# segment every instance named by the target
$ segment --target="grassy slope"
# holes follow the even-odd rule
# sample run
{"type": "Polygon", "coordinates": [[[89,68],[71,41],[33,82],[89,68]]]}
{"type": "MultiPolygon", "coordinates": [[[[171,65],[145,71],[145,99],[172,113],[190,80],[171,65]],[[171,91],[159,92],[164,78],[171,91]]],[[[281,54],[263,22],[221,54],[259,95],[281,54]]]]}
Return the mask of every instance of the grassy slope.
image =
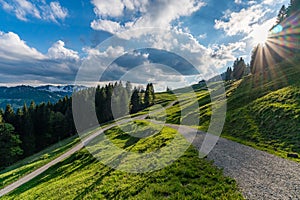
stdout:
{"type": "Polygon", "coordinates": [[[81,140],[75,136],[64,140],[36,154],[22,160],[13,165],[8,167],[1,171],[0,172],[0,189],[14,182],[20,178],[40,167],[55,159],[57,157],[65,152],[76,144],[81,140]]]}
{"type": "MultiPolygon", "coordinates": [[[[159,171],[137,174],[132,174],[113,169],[102,164],[89,154],[87,150],[83,149],[62,162],[52,167],[48,171],[22,186],[9,195],[4,197],[4,199],[105,199],[243,199],[237,190],[235,181],[222,175],[222,171],[213,166],[211,163],[203,159],[199,159],[197,152],[194,148],[190,147],[181,158],[176,161],[169,166],[159,171]]],[[[105,132],[106,136],[119,147],[134,152],[150,152],[169,143],[178,134],[175,130],[165,127],[161,130],[161,127],[140,120],[122,126],[122,130],[131,130],[133,126],[137,125],[133,134],[138,134],[142,130],[153,134],[146,139],[136,139],[118,128],[113,128],[105,132]]],[[[105,145],[101,145],[101,148],[106,149],[105,145]]]]}
{"type": "MultiPolygon", "coordinates": [[[[222,136],[253,147],[264,150],[282,157],[286,158],[288,152],[294,152],[300,154],[300,64],[300,56],[296,56],[292,59],[284,62],[275,66],[270,67],[270,71],[265,71],[264,74],[252,75],[248,76],[241,80],[233,82],[228,82],[225,84],[228,104],[226,121],[222,136]]],[[[208,91],[202,90],[197,90],[196,93],[198,98],[199,110],[190,110],[190,115],[194,115],[197,111],[200,115],[200,119],[199,130],[207,131],[211,114],[210,100],[208,91]]],[[[167,122],[178,124],[182,121],[181,114],[181,109],[188,109],[193,102],[187,99],[183,106],[175,105],[166,110],[167,116],[162,112],[151,117],[159,120],[165,117],[167,122]]],[[[300,159],[292,159],[299,162],[300,159]]]]}
{"type": "MultiPolygon", "coordinates": [[[[298,56],[293,59],[272,67],[271,70],[267,71],[263,74],[245,77],[239,84],[239,86],[229,95],[228,102],[228,109],[226,122],[223,134],[227,137],[246,144],[278,155],[285,158],[288,152],[295,152],[300,154],[300,78],[300,61],[298,56]]],[[[300,161],[298,158],[293,160],[300,161]]]]}

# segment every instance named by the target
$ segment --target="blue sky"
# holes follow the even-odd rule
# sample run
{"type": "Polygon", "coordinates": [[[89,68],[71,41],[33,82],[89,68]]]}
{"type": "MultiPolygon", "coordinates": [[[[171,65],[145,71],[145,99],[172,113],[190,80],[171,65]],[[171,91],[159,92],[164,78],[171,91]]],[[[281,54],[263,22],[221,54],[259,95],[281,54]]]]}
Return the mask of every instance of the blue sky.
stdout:
{"type": "MultiPolygon", "coordinates": [[[[191,41],[182,43],[185,53],[201,58],[194,62],[195,67],[204,72],[213,65],[218,72],[224,71],[226,67],[230,66],[235,57],[242,56],[249,62],[250,51],[255,44],[264,40],[267,31],[274,22],[276,15],[283,4],[288,4],[288,0],[262,0],[258,1],[246,0],[142,0],[116,0],[112,1],[98,0],[11,0],[0,0],[0,84],[4,85],[19,84],[37,85],[42,84],[66,84],[73,83],[78,70],[86,60],[98,54],[101,59],[110,55],[108,51],[115,52],[121,49],[119,45],[100,50],[97,45],[112,36],[119,37],[123,32],[148,27],[162,28],[188,37],[191,41]],[[202,63],[211,63],[206,66],[202,63]]],[[[165,45],[158,43],[153,46],[170,52],[176,46],[182,45],[179,39],[179,43],[165,45]]],[[[151,59],[146,59],[150,56],[145,53],[135,53],[136,59],[143,59],[145,64],[151,64],[151,59]]],[[[134,33],[130,38],[122,38],[125,40],[140,39],[144,37],[134,33]]],[[[114,70],[124,70],[124,66],[119,66],[115,62],[114,70]]],[[[201,76],[189,77],[190,82],[195,82],[201,76]]],[[[167,77],[159,77],[163,80],[154,80],[162,85],[167,77]]],[[[145,76],[145,81],[153,80],[149,76],[145,76]]],[[[121,51],[119,56],[126,54],[126,51],[121,51]]],[[[167,43],[169,38],[162,40],[167,43]]]]}

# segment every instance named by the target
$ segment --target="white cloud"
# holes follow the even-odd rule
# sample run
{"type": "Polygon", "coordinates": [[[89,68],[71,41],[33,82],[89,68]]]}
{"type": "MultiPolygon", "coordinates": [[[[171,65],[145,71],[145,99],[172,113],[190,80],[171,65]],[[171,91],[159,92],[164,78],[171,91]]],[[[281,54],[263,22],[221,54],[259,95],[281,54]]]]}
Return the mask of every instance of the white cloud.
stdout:
{"type": "Polygon", "coordinates": [[[196,38],[201,39],[206,39],[207,38],[207,34],[205,33],[203,34],[201,34],[196,38]]]}
{"type": "Polygon", "coordinates": [[[109,1],[97,0],[92,0],[92,4],[94,4],[95,8],[94,7],[94,12],[99,16],[105,17],[107,16],[114,17],[118,17],[122,15],[123,13],[124,5],[122,1],[120,0],[109,1]]]}
{"type": "MultiPolygon", "coordinates": [[[[224,30],[227,35],[230,36],[249,34],[253,32],[255,28],[264,24],[275,16],[276,16],[279,8],[283,3],[287,3],[287,0],[264,0],[259,3],[256,1],[248,1],[248,6],[250,7],[244,8],[237,12],[233,12],[229,10],[226,10],[222,19],[215,19],[215,29],[219,29],[224,30]]],[[[268,29],[269,29],[273,26],[271,25],[268,29]]]]}
{"type": "Polygon", "coordinates": [[[62,7],[61,6],[59,2],[51,2],[50,5],[50,7],[54,16],[59,19],[65,19],[67,17],[68,13],[67,9],[62,7]]]}
{"type": "Polygon", "coordinates": [[[269,5],[279,5],[284,3],[288,3],[290,1],[286,0],[263,0],[262,3],[262,4],[269,5]]]}
{"type": "Polygon", "coordinates": [[[147,27],[158,27],[167,29],[171,27],[171,23],[175,20],[181,17],[185,16],[189,16],[193,13],[197,11],[206,4],[202,1],[196,0],[180,0],[176,1],[172,0],[161,1],[163,0],[151,1],[145,0],[141,1],[133,0],[120,0],[111,2],[99,0],[91,0],[95,7],[94,11],[99,18],[95,20],[91,23],[91,27],[96,30],[100,30],[109,32],[114,34],[125,30],[136,29],[147,27]],[[128,21],[122,26],[120,25],[121,17],[122,17],[129,13],[131,17],[132,16],[136,16],[128,21]],[[113,20],[112,18],[117,18],[113,20]]]}
{"type": "Polygon", "coordinates": [[[45,1],[32,1],[34,2],[27,0],[13,0],[9,1],[5,0],[0,0],[0,4],[1,4],[3,9],[7,11],[15,14],[17,18],[23,21],[28,21],[28,17],[30,16],[39,19],[56,22],[57,24],[57,20],[64,20],[68,15],[68,10],[65,8],[61,6],[59,2],[50,2],[49,6],[45,1]]]}
{"type": "Polygon", "coordinates": [[[27,20],[26,16],[29,15],[33,16],[36,18],[41,18],[39,10],[30,2],[26,0],[14,0],[10,3],[5,2],[7,1],[1,0],[0,2],[2,5],[3,9],[10,12],[14,12],[17,18],[24,21],[28,21],[27,20]]]}
{"type": "Polygon", "coordinates": [[[114,34],[118,33],[122,28],[122,26],[117,22],[112,21],[108,20],[104,20],[98,19],[100,20],[95,20],[91,23],[91,27],[95,30],[101,30],[114,34]]]}
{"type": "Polygon", "coordinates": [[[20,38],[16,33],[11,32],[5,33],[0,31],[0,63],[1,61],[0,70],[2,74],[1,79],[2,81],[9,80],[12,82],[12,80],[22,80],[26,81],[35,80],[43,82],[51,82],[55,83],[60,82],[70,82],[74,81],[75,76],[78,69],[81,63],[81,59],[79,57],[77,52],[64,47],[64,41],[59,41],[53,44],[49,49],[47,55],[43,54],[36,49],[27,45],[25,41],[20,38]],[[6,78],[8,77],[15,77],[13,78],[6,78]]]}
{"type": "Polygon", "coordinates": [[[229,19],[225,21],[221,20],[215,20],[215,28],[218,29],[223,29],[226,33],[229,36],[233,36],[239,34],[246,34],[250,33],[253,29],[253,24],[259,23],[263,18],[269,11],[268,9],[266,10],[260,5],[254,5],[248,8],[244,8],[238,12],[232,12],[228,17],[229,19]]]}
{"type": "MultiPolygon", "coordinates": [[[[245,50],[246,44],[245,42],[241,42],[210,46],[206,47],[200,44],[191,34],[183,32],[182,30],[173,29],[172,31],[166,30],[154,33],[150,31],[146,34],[131,40],[115,38],[118,40],[107,41],[106,44],[113,44],[117,45],[124,44],[124,47],[131,48],[129,50],[119,46],[110,46],[103,50],[103,46],[97,47],[94,49],[85,49],[88,54],[82,73],[85,77],[80,81],[96,81],[94,74],[98,74],[106,69],[112,61],[120,56],[125,54],[125,51],[130,52],[135,49],[140,49],[140,44],[145,44],[146,47],[165,50],[180,56],[186,60],[198,70],[202,77],[209,78],[218,73],[220,69],[224,68],[229,62],[233,62],[240,54],[238,53],[245,50]]],[[[120,66],[120,71],[115,67],[113,73],[107,74],[106,75],[111,75],[112,80],[119,80],[112,78],[124,71],[124,66],[127,71],[131,75],[129,81],[138,83],[150,81],[157,83],[157,84],[164,83],[170,86],[174,87],[174,84],[166,83],[166,81],[170,82],[174,81],[183,85],[178,78],[182,78],[182,76],[166,74],[166,72],[151,69],[153,54],[131,54],[141,58],[141,56],[149,61],[141,64],[140,72],[144,70],[144,74],[137,75],[138,73],[125,64],[120,66]]],[[[181,73],[185,74],[183,77],[195,73],[195,71],[191,72],[188,66],[182,63],[178,65],[171,61],[163,64],[169,66],[169,65],[181,73]]],[[[161,59],[168,59],[164,53],[161,53],[161,59]]],[[[131,30],[128,34],[135,34],[131,30]]],[[[134,67],[139,65],[130,65],[134,67]]]]}
{"type": "Polygon", "coordinates": [[[270,28],[274,25],[276,21],[276,17],[275,17],[268,20],[261,24],[257,24],[253,25],[253,31],[247,35],[244,39],[244,40],[251,39],[253,44],[251,45],[257,45],[257,43],[262,43],[267,41],[265,40],[267,40],[270,28]]]}
{"type": "Polygon", "coordinates": [[[244,42],[238,42],[234,43],[230,43],[226,45],[223,44],[219,45],[214,45],[210,46],[209,51],[213,59],[227,62],[235,60],[236,56],[234,53],[236,52],[240,52],[238,53],[245,51],[246,45],[246,43],[244,42]]]}
{"type": "Polygon", "coordinates": [[[91,0],[91,3],[95,6],[94,11],[97,16],[101,18],[112,17],[119,17],[123,16],[126,12],[130,11],[131,12],[140,12],[145,13],[146,11],[146,7],[148,4],[148,0],[116,0],[112,1],[96,0],[91,0]]]}
{"type": "Polygon", "coordinates": [[[0,31],[0,57],[13,60],[22,60],[28,58],[42,59],[46,57],[34,48],[28,46],[25,41],[21,40],[19,36],[16,34],[12,32],[5,33],[0,31]]]}
{"type": "Polygon", "coordinates": [[[48,53],[47,54],[49,58],[54,59],[70,59],[79,60],[78,52],[74,51],[70,49],[65,48],[65,43],[62,41],[60,40],[55,43],[48,49],[48,53]]]}
{"type": "Polygon", "coordinates": [[[242,0],[235,0],[234,2],[237,4],[242,4],[242,0]]]}

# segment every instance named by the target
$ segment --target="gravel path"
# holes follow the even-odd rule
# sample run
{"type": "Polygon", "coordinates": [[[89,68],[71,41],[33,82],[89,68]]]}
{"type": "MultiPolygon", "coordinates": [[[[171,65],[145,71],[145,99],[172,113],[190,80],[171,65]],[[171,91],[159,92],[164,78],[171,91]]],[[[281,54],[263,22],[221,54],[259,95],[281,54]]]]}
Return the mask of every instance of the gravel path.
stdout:
{"type": "MultiPolygon", "coordinates": [[[[215,165],[224,170],[224,174],[235,179],[241,191],[246,199],[253,200],[300,200],[300,163],[293,162],[273,155],[235,142],[220,137],[217,144],[207,156],[208,160],[213,160],[215,165]]],[[[205,137],[204,132],[198,132],[192,144],[198,149],[200,149],[205,137]]],[[[193,128],[181,126],[181,131],[184,136],[189,135],[189,132],[193,132],[193,128]]],[[[179,127],[175,125],[165,124],[173,128],[179,127]]],[[[207,139],[214,136],[208,134],[207,139]]]]}
{"type": "Polygon", "coordinates": [[[224,169],[224,174],[231,177],[236,180],[245,198],[256,200],[260,199],[263,200],[279,199],[281,200],[300,199],[300,164],[298,163],[281,158],[262,151],[257,150],[252,148],[235,142],[220,138],[219,142],[208,156],[208,159],[214,160],[215,165],[224,169]]]}

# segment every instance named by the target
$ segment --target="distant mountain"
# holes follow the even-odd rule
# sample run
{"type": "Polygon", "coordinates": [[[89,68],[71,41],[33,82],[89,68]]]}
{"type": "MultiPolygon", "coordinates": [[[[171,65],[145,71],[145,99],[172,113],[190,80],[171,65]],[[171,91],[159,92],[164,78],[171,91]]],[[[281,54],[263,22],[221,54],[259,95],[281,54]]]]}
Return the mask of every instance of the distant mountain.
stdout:
{"type": "Polygon", "coordinates": [[[74,90],[75,91],[76,91],[84,89],[87,87],[81,86],[68,85],[64,86],[54,86],[50,85],[35,87],[27,86],[21,85],[23,86],[9,87],[0,87],[0,108],[6,109],[5,108],[7,104],[11,104],[14,109],[16,109],[23,106],[25,102],[28,106],[32,100],[33,101],[37,104],[50,101],[52,103],[54,103],[65,96],[71,96],[74,90]]]}
{"type": "Polygon", "coordinates": [[[35,87],[37,89],[41,91],[45,91],[53,93],[57,93],[65,96],[66,95],[71,95],[75,90],[75,92],[78,91],[82,90],[86,88],[85,86],[80,86],[72,85],[60,86],[47,85],[43,86],[35,87]]]}

